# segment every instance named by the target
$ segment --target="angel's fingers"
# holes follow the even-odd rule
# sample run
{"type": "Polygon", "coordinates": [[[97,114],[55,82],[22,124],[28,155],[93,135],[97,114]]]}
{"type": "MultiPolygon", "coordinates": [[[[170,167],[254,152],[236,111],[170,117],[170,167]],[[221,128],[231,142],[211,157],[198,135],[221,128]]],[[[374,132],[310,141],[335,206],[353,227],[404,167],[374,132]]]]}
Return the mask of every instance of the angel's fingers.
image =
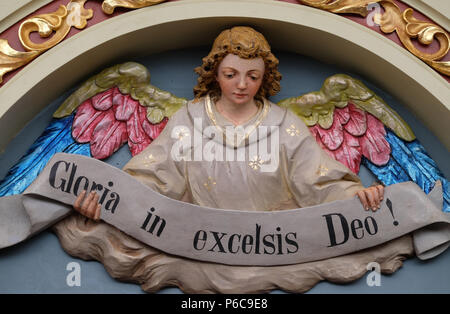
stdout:
{"type": "Polygon", "coordinates": [[[374,197],[374,200],[377,206],[378,209],[381,201],[381,197],[380,192],[377,186],[373,186],[375,187],[372,187],[371,191],[374,197]]]}
{"type": "Polygon", "coordinates": [[[85,211],[86,211],[90,204],[94,196],[94,192],[90,191],[92,192],[88,193],[84,199],[84,200],[81,205],[81,208],[85,211]]]}
{"type": "Polygon", "coordinates": [[[91,201],[94,197],[95,196],[95,192],[93,191],[91,191],[87,196],[84,201],[83,204],[84,205],[89,205],[91,201]]]}
{"type": "Polygon", "coordinates": [[[86,191],[86,195],[82,203],[81,204],[79,212],[83,215],[86,216],[88,208],[89,207],[91,194],[86,191]]]}
{"type": "Polygon", "coordinates": [[[378,185],[377,187],[379,196],[380,198],[380,203],[383,200],[384,196],[384,186],[382,185],[378,185]]]}
{"type": "Polygon", "coordinates": [[[86,190],[83,190],[77,197],[73,205],[74,209],[78,211],[80,211],[81,208],[80,208],[82,200],[84,199],[86,192],[86,190]]]}
{"type": "Polygon", "coordinates": [[[372,210],[375,211],[377,207],[378,194],[377,195],[376,189],[372,189],[366,189],[365,192],[367,198],[369,203],[372,210]]]}
{"type": "Polygon", "coordinates": [[[98,201],[99,197],[98,194],[95,193],[95,194],[91,200],[87,208],[85,215],[88,217],[92,219],[94,219],[94,218],[96,214],[96,210],[98,206],[98,201]]]}
{"type": "Polygon", "coordinates": [[[369,208],[368,202],[366,196],[364,192],[364,190],[360,190],[362,191],[358,191],[357,194],[365,210],[367,211],[369,208]]]}
{"type": "Polygon", "coordinates": [[[99,221],[100,219],[101,210],[101,206],[102,205],[98,204],[96,210],[96,212],[94,218],[95,221],[99,221]]]}

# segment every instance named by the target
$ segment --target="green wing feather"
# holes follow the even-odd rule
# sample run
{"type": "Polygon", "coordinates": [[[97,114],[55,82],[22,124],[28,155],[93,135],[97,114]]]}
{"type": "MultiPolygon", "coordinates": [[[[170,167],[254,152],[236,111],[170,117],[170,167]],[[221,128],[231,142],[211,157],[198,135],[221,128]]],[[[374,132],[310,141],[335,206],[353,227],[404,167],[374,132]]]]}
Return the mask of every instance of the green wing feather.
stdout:
{"type": "Polygon", "coordinates": [[[146,67],[140,64],[133,62],[128,62],[113,66],[104,70],[100,73],[89,79],[76,91],[66,99],[62,105],[56,110],[53,116],[56,118],[61,118],[69,115],[81,104],[88,99],[115,86],[124,94],[129,94],[134,99],[140,102],[141,105],[147,107],[147,117],[150,122],[154,124],[160,123],[164,117],[170,117],[188,101],[184,98],[179,98],[168,92],[160,89],[150,84],[150,74],[146,67]]]}
{"type": "Polygon", "coordinates": [[[415,136],[408,124],[391,108],[379,97],[375,93],[365,86],[362,82],[347,75],[341,74],[337,74],[326,79],[320,91],[310,93],[297,97],[287,98],[277,104],[292,111],[304,121],[309,126],[313,126],[318,123],[322,128],[326,129],[330,128],[333,123],[334,107],[342,108],[346,106],[349,101],[353,103],[359,108],[371,114],[380,120],[384,125],[393,130],[396,135],[407,141],[415,140],[415,136]]]}

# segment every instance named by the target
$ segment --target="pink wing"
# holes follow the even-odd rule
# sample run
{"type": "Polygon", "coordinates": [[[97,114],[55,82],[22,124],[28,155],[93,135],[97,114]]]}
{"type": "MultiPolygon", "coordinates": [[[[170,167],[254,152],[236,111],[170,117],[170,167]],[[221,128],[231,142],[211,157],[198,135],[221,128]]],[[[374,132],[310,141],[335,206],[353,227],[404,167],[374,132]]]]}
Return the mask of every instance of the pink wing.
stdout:
{"type": "Polygon", "coordinates": [[[317,124],[309,128],[319,145],[332,157],[345,165],[355,173],[359,172],[362,155],[373,163],[379,166],[385,165],[389,160],[391,151],[389,143],[385,140],[386,132],[383,123],[372,115],[358,108],[353,104],[349,102],[347,106],[343,108],[335,108],[334,113],[332,126],[326,130],[322,128],[317,124]]]}
{"type": "Polygon", "coordinates": [[[133,157],[144,150],[161,132],[164,128],[168,120],[166,116],[159,124],[153,124],[148,121],[146,107],[142,106],[139,102],[131,98],[131,96],[122,94],[116,86],[104,92],[97,94],[80,105],[75,115],[72,127],[72,135],[77,142],[82,143],[90,143],[92,157],[99,159],[104,159],[110,156],[127,142],[133,157]]]}

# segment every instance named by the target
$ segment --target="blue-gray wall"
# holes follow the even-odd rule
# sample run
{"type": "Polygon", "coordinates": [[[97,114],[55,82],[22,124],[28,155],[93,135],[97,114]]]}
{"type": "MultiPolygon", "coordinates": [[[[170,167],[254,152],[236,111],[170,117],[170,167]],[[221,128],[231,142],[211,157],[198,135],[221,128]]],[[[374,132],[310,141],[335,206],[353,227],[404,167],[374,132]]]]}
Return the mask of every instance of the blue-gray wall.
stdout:
{"type": "MultiPolygon", "coordinates": [[[[48,230],[23,243],[0,251],[0,293],[143,293],[138,285],[118,282],[110,277],[101,264],[95,261],[84,261],[71,257],[63,251],[56,236],[48,230]],[[70,273],[65,268],[69,262],[78,262],[81,266],[81,287],[69,287],[66,283],[66,276],[70,273]]],[[[270,100],[275,102],[288,97],[296,96],[320,89],[324,80],[333,74],[345,73],[361,80],[382,98],[405,119],[447,178],[450,178],[450,154],[436,138],[397,100],[359,75],[333,65],[323,64],[313,59],[285,52],[275,52],[280,61],[280,71],[283,75],[282,92],[270,100]]],[[[323,282],[312,289],[310,293],[444,293],[450,292],[450,252],[450,250],[430,261],[422,262],[415,258],[405,261],[404,267],[391,276],[381,276],[381,287],[369,287],[366,283],[366,276],[351,284],[340,285],[323,282]]],[[[196,76],[192,69],[201,64],[201,58],[208,53],[208,47],[166,53],[139,59],[117,60],[117,63],[128,61],[138,61],[150,69],[152,84],[158,87],[171,92],[180,97],[191,99],[193,95],[192,89],[196,82],[196,76]]],[[[10,167],[14,164],[41,133],[50,121],[52,114],[77,86],[63,93],[34,119],[23,130],[11,143],[5,153],[0,155],[0,177],[4,176],[10,167]]],[[[131,156],[126,145],[120,151],[106,161],[121,168],[131,156]]],[[[366,169],[362,169],[360,175],[365,185],[370,185],[374,179],[366,169]]],[[[180,293],[177,288],[167,288],[162,293],[180,293]]]]}

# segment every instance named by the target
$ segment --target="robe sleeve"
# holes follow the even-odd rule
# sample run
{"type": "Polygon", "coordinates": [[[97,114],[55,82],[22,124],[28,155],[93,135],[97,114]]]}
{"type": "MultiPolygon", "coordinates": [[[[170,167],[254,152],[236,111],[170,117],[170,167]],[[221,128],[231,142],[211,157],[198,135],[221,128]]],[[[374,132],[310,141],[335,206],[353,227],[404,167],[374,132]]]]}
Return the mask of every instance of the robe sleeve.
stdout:
{"type": "Polygon", "coordinates": [[[169,121],[159,136],[145,149],[140,153],[132,158],[124,167],[123,170],[154,190],[159,193],[173,199],[180,200],[182,199],[186,191],[185,164],[183,161],[177,161],[172,158],[171,151],[175,141],[171,136],[172,130],[175,126],[179,124],[185,110],[182,107],[169,121]]]}
{"type": "Polygon", "coordinates": [[[364,188],[358,176],[353,173],[349,168],[332,158],[321,148],[302,121],[295,124],[300,128],[302,136],[300,140],[296,142],[287,143],[282,149],[285,155],[287,183],[294,198],[301,207],[311,206],[323,203],[351,198],[355,196],[356,192],[364,188]]]}

